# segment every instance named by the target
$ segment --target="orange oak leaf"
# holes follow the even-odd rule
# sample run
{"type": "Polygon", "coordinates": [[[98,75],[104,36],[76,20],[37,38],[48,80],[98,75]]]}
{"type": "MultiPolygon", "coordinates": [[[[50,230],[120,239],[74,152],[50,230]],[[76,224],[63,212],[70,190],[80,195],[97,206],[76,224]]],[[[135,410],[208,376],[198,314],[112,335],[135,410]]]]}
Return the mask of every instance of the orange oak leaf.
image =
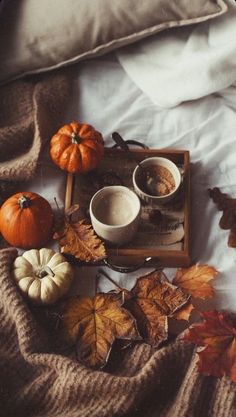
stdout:
{"type": "Polygon", "coordinates": [[[215,278],[218,272],[215,268],[207,265],[194,265],[188,268],[179,269],[176,274],[173,280],[174,284],[180,287],[189,294],[196,298],[206,299],[212,297],[215,292],[213,287],[208,282],[215,278]]]}
{"type": "Polygon", "coordinates": [[[95,234],[93,230],[91,225],[85,224],[83,220],[74,223],[73,222],[65,221],[64,225],[59,231],[55,232],[53,238],[58,239],[61,247],[61,252],[67,254],[72,255],[82,261],[88,262],[100,260],[106,258],[106,251],[103,243],[95,234]]]}
{"type": "Polygon", "coordinates": [[[193,324],[184,334],[184,339],[192,342],[198,346],[203,347],[198,351],[199,359],[199,370],[202,374],[220,377],[226,375],[231,378],[232,381],[236,382],[236,329],[229,314],[215,311],[208,311],[201,313],[204,320],[202,323],[193,324]]]}
{"type": "Polygon", "coordinates": [[[182,289],[177,287],[169,282],[163,273],[159,271],[155,271],[150,274],[139,278],[133,288],[129,293],[125,292],[125,306],[132,314],[136,318],[139,330],[141,335],[146,342],[156,347],[162,342],[166,340],[168,336],[168,317],[170,317],[184,305],[188,302],[190,296],[182,291],[182,289]]]}
{"type": "Polygon", "coordinates": [[[123,301],[120,294],[100,293],[92,298],[79,296],[72,298],[67,301],[63,318],[63,323],[67,334],[70,340],[76,343],[78,360],[87,366],[96,369],[104,367],[107,362],[113,343],[116,339],[140,340],[141,338],[137,329],[135,320],[130,313],[126,309],[122,307],[123,301]]]}

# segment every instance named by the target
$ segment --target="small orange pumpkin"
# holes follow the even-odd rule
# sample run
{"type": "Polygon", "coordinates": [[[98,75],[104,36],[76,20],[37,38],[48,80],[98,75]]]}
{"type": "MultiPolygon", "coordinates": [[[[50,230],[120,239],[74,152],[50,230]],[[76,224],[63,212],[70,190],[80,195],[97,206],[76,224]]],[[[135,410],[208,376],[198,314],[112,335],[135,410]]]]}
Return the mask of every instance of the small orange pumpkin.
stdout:
{"type": "Polygon", "coordinates": [[[53,162],[61,168],[61,169],[71,173],[85,173],[95,168],[103,157],[104,151],[104,144],[102,135],[90,125],[77,122],[72,122],[61,127],[55,135],[51,138],[50,145],[50,154],[53,162]]]}
{"type": "Polygon", "coordinates": [[[20,192],[12,196],[5,201],[0,210],[0,229],[3,237],[10,245],[22,248],[28,249],[41,247],[48,241],[52,234],[53,216],[53,212],[51,207],[47,200],[35,193],[29,192],[20,192]]]}

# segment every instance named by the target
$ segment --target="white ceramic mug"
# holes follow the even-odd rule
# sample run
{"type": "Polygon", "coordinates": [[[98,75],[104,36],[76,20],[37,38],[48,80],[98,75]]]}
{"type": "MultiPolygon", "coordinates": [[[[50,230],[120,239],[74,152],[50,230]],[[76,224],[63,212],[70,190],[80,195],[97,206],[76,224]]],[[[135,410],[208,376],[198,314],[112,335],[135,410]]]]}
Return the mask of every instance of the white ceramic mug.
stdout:
{"type": "Polygon", "coordinates": [[[130,241],[131,241],[137,230],[140,218],[141,208],[141,204],[137,195],[127,187],[121,186],[109,186],[101,189],[92,197],[89,208],[92,225],[97,235],[107,242],[117,245],[121,245],[130,241]]]}

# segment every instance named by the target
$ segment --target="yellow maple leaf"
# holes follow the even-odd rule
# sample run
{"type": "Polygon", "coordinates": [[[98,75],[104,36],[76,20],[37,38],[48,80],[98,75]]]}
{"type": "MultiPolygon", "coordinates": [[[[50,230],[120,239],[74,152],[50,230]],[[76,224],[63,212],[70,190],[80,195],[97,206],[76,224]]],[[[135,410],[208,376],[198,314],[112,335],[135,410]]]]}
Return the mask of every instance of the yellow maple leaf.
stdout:
{"type": "Polygon", "coordinates": [[[100,293],[91,298],[79,296],[72,298],[67,301],[63,318],[64,326],[69,339],[76,343],[77,353],[78,359],[87,366],[95,369],[102,368],[106,363],[108,359],[113,343],[117,339],[139,340],[141,339],[137,329],[135,320],[129,312],[122,307],[123,301],[119,294],[104,293],[100,293]]]}

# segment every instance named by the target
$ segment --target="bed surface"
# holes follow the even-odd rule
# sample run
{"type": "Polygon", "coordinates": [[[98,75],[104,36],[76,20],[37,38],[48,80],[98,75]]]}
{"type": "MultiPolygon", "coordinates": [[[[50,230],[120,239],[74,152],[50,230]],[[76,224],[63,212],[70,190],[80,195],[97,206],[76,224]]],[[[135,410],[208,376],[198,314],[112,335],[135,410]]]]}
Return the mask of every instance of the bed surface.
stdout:
{"type": "MultiPolygon", "coordinates": [[[[31,178],[20,191],[34,191],[47,199],[56,213],[58,205],[63,213],[67,175],[52,162],[49,155],[49,140],[55,129],[74,120],[90,124],[103,134],[106,147],[113,146],[112,133],[117,130],[124,139],[140,141],[150,148],[185,150],[190,152],[191,190],[191,263],[207,264],[220,271],[212,283],[215,289],[215,296],[207,300],[193,300],[196,311],[191,314],[190,323],[199,319],[199,311],[204,310],[208,318],[217,316],[225,331],[215,336],[215,328],[210,326],[211,344],[197,356],[194,344],[184,342],[182,330],[189,324],[181,320],[174,324],[169,323],[170,338],[157,349],[144,342],[125,344],[115,341],[111,359],[102,370],[90,369],[80,356],[81,348],[88,356],[92,345],[99,357],[100,342],[96,334],[103,329],[95,319],[95,332],[89,333],[93,342],[84,348],[77,334],[75,343],[65,339],[64,329],[59,310],[65,303],[44,308],[25,302],[12,279],[11,270],[16,254],[14,247],[0,250],[1,297],[0,302],[1,375],[4,382],[0,388],[1,404],[5,416],[62,416],[101,417],[116,416],[177,417],[192,416],[231,417],[235,412],[235,324],[228,323],[221,311],[236,312],[236,248],[227,247],[229,231],[220,229],[219,222],[222,215],[209,196],[208,189],[217,187],[224,193],[236,198],[236,0],[209,0],[206,4],[230,5],[230,12],[198,24],[163,32],[121,51],[114,51],[50,73],[38,74],[1,86],[1,156],[0,172],[1,180],[14,182],[31,178]],[[198,362],[198,356],[209,356],[205,363],[198,362]],[[66,105],[71,81],[73,87],[66,105]],[[60,119],[61,110],[66,111],[60,119]]],[[[114,288],[110,281],[101,276],[96,289],[98,266],[77,266],[75,277],[69,295],[94,295],[96,290],[106,292],[114,288]]],[[[104,270],[123,288],[131,289],[139,277],[151,272],[153,268],[143,268],[131,273],[118,273],[104,266],[104,270]]],[[[175,268],[165,268],[164,272],[170,280],[175,276],[175,268]]],[[[60,250],[56,241],[50,245],[55,249],[60,250]]],[[[110,332],[103,331],[105,343],[110,332]]],[[[63,37],[66,32],[60,29],[59,35],[63,37]]],[[[164,4],[164,0],[158,0],[159,6],[164,4]]],[[[85,336],[84,327],[79,333],[85,336]]],[[[30,4],[38,4],[33,0],[29,0],[30,4]]],[[[181,2],[169,2],[175,6],[181,2]]]]}
{"type": "MultiPolygon", "coordinates": [[[[235,274],[236,250],[227,247],[228,231],[221,230],[218,225],[221,214],[208,196],[207,188],[218,187],[224,192],[236,197],[236,168],[235,164],[236,150],[235,146],[236,134],[236,88],[233,87],[194,101],[189,101],[169,109],[165,109],[154,104],[134,83],[126,73],[118,61],[115,54],[112,53],[103,57],[81,63],[74,68],[73,94],[64,122],[79,120],[92,124],[103,134],[106,146],[112,146],[111,132],[118,131],[126,139],[136,139],[153,148],[172,148],[189,150],[191,158],[191,244],[192,248],[191,255],[193,262],[206,263],[215,267],[220,273],[214,283],[216,295],[207,306],[236,312],[236,290],[235,274]]],[[[45,153],[40,165],[37,177],[26,187],[46,197],[55,209],[54,197],[56,197],[59,205],[63,207],[66,177],[64,173],[52,165],[48,156],[48,148],[45,148],[45,153]]],[[[77,279],[70,292],[88,294],[94,291],[93,280],[98,268],[92,267],[79,267],[77,273],[77,279]]],[[[137,277],[150,270],[146,268],[129,274],[121,274],[112,271],[108,271],[115,279],[128,288],[132,287],[137,277]]],[[[100,279],[100,290],[108,290],[111,286],[106,280],[100,279]]],[[[166,273],[173,275],[171,270],[166,269],[166,273]]]]}

